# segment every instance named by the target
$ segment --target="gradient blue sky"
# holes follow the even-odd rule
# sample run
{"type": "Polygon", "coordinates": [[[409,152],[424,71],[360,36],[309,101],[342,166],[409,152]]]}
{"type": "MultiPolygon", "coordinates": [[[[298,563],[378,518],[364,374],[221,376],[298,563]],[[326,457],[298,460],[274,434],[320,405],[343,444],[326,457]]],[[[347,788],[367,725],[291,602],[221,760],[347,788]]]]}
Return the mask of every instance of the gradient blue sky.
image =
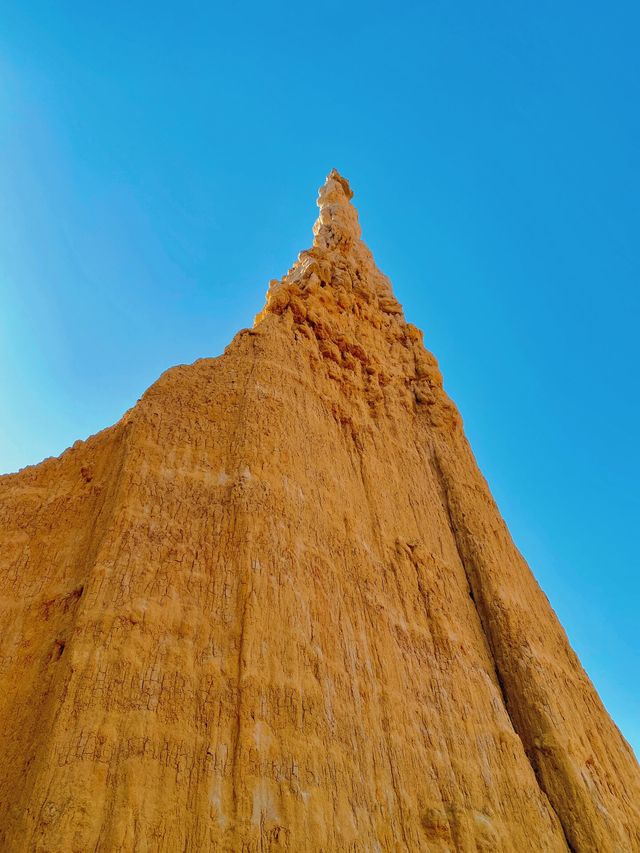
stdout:
{"type": "Polygon", "coordinates": [[[640,752],[639,661],[638,657],[640,417],[638,398],[640,227],[640,8],[637,3],[554,2],[278,3],[47,2],[3,2],[0,45],[0,472],[39,461],[117,420],[167,366],[218,353],[261,307],[268,280],[283,274],[311,239],[316,189],[333,165],[351,179],[366,240],[443,369],[446,387],[461,409],[472,445],[516,540],[532,566],[611,713],[636,750],[640,752]]]}

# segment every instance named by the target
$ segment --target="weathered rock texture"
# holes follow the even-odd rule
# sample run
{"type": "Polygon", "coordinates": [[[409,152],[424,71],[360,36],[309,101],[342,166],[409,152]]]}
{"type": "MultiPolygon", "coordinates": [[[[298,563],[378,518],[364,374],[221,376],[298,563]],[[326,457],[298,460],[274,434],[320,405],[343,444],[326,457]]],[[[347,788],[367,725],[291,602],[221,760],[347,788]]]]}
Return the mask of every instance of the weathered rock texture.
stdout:
{"type": "Polygon", "coordinates": [[[463,434],[459,413],[443,391],[439,370],[362,241],[348,183],[334,171],[321,190],[313,244],[281,281],[271,281],[266,306],[251,329],[239,332],[222,356],[168,370],[119,423],[55,458],[0,480],[0,686],[0,849],[8,851],[519,851],[640,851],[640,775],[632,752],[608,716],[540,588],[513,543],[463,434]]]}

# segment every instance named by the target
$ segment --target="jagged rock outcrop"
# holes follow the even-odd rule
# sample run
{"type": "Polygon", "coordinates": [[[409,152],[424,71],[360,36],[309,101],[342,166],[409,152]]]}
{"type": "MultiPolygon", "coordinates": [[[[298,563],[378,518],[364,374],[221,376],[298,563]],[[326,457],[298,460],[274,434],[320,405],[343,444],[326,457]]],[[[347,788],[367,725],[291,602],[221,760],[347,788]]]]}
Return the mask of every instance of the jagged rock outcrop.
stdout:
{"type": "Polygon", "coordinates": [[[458,411],[445,394],[437,365],[362,241],[348,183],[333,171],[321,191],[313,244],[282,280],[270,283],[266,306],[252,328],[240,331],[222,356],[168,370],[117,424],[55,458],[0,479],[0,849],[8,851],[441,851],[584,851],[622,853],[640,850],[640,773],[632,752],[608,716],[538,585],[513,543],[465,439],[458,411]]]}

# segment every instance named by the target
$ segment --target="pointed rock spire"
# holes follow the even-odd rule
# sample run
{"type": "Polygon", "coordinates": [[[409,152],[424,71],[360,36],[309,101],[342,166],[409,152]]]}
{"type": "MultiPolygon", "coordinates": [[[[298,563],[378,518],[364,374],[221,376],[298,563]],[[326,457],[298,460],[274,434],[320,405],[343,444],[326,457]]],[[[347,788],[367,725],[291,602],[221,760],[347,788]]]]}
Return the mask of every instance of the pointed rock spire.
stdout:
{"type": "Polygon", "coordinates": [[[403,322],[402,307],[394,297],[389,279],[377,267],[370,251],[362,240],[357,211],[351,201],[354,194],[347,180],[334,168],[318,192],[317,205],[321,211],[313,228],[313,247],[300,253],[298,260],[284,278],[270,281],[265,308],[256,318],[256,324],[270,313],[281,314],[290,307],[298,319],[308,313],[301,310],[301,301],[314,304],[316,308],[333,313],[354,312],[361,318],[385,315],[403,322]]]}
{"type": "Polygon", "coordinates": [[[314,246],[327,249],[336,248],[347,250],[360,239],[361,233],[357,212],[351,202],[354,194],[347,180],[340,175],[337,170],[333,169],[328,176],[318,195],[317,204],[320,209],[320,213],[313,230],[314,236],[314,246]]]}
{"type": "Polygon", "coordinates": [[[502,853],[640,853],[640,771],[633,753],[611,721],[543,594],[509,535],[419,331],[405,320],[386,280],[361,240],[347,182],[333,172],[322,189],[316,241],[282,280],[272,283],[260,329],[240,331],[222,356],[169,369],[119,422],[54,458],[0,480],[0,851],[142,850],[173,851],[498,851],[502,853]]]}

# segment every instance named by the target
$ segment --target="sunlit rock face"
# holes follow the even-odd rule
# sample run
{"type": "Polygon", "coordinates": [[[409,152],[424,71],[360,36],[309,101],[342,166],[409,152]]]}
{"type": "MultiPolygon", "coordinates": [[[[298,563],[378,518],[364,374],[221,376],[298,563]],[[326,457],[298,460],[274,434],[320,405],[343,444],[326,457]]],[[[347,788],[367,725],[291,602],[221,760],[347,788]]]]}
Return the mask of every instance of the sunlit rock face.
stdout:
{"type": "Polygon", "coordinates": [[[321,190],[313,242],[283,279],[270,282],[266,305],[253,326],[238,333],[221,357],[170,369],[117,424],[51,460],[0,479],[0,850],[21,852],[174,851],[585,851],[617,853],[640,850],[640,779],[636,760],[595,694],[547,600],[512,542],[465,438],[459,413],[444,392],[437,365],[362,241],[349,183],[334,170],[321,190]]]}

